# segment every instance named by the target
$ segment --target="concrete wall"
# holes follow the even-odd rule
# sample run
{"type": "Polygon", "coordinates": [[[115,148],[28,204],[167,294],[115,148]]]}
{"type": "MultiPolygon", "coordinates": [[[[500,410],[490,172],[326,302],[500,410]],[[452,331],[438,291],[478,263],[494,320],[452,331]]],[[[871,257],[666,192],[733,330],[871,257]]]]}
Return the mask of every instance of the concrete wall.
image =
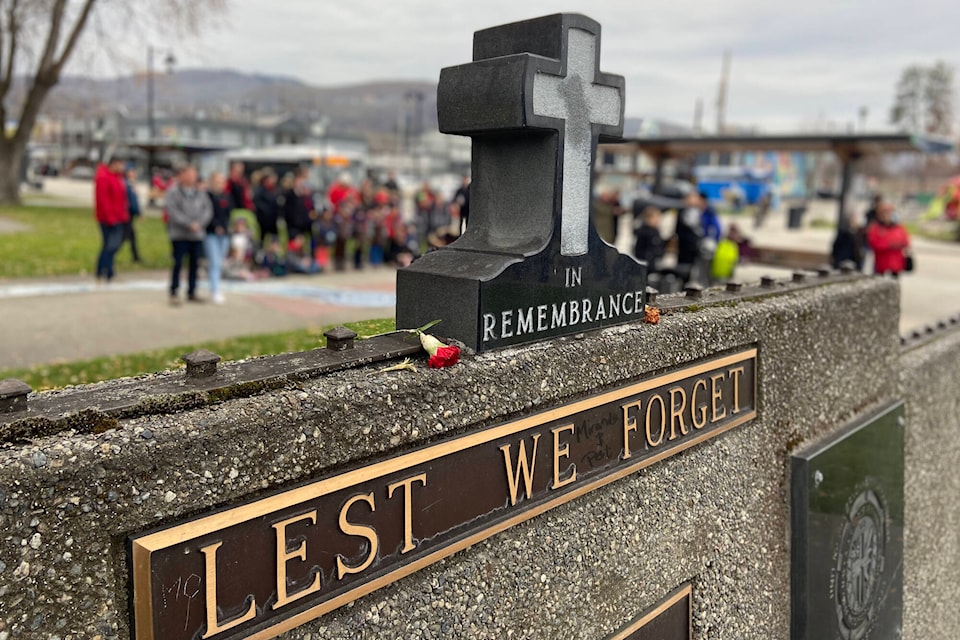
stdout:
{"type": "Polygon", "coordinates": [[[453,369],[370,375],[370,368],[345,371],[273,391],[176,414],[130,418],[102,434],[65,434],[0,449],[0,638],[124,638],[129,636],[126,536],[422,443],[528,413],[591,392],[744,345],[759,345],[759,414],[757,420],[521,524],[285,635],[291,638],[603,638],[686,581],[692,581],[695,638],[789,638],[790,592],[789,452],[836,430],[857,415],[907,392],[925,400],[908,406],[907,638],[950,637],[960,632],[960,616],[948,605],[960,552],[957,531],[957,445],[947,434],[956,427],[957,399],[946,388],[958,380],[960,340],[955,336],[902,357],[897,334],[899,292],[894,282],[868,279],[665,316],[660,325],[638,325],[470,358],[453,369]],[[950,622],[953,633],[926,627],[928,617],[950,622]],[[930,518],[938,523],[939,532],[926,530],[930,518]]]}
{"type": "Polygon", "coordinates": [[[906,522],[904,569],[904,638],[947,638],[960,636],[960,608],[956,605],[960,591],[960,426],[960,331],[953,331],[933,341],[905,353],[901,362],[900,381],[902,395],[908,399],[906,410],[907,427],[905,440],[906,460],[905,484],[906,522]]]}

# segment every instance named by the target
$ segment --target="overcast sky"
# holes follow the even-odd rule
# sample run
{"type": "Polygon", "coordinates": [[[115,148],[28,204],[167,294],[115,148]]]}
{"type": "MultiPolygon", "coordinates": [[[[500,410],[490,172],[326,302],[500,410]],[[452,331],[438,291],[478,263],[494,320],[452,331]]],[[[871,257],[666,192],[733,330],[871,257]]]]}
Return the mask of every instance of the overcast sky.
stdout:
{"type": "Polygon", "coordinates": [[[220,66],[255,72],[288,74],[313,84],[329,85],[398,78],[436,81],[441,68],[470,61],[473,30],[561,11],[584,13],[602,24],[601,69],[626,76],[626,115],[656,117],[691,125],[697,98],[705,100],[704,124],[711,130],[716,124],[716,99],[724,48],[733,55],[727,122],[761,127],[767,131],[794,131],[824,120],[843,127],[857,120],[860,107],[868,108],[868,129],[886,128],[894,86],[902,68],[913,63],[929,64],[939,58],[960,67],[960,2],[952,0],[804,0],[787,3],[767,0],[567,0],[563,4],[538,0],[477,0],[471,3],[434,0],[231,0],[230,16],[219,27],[206,30],[200,40],[178,45],[179,66],[220,66]]]}

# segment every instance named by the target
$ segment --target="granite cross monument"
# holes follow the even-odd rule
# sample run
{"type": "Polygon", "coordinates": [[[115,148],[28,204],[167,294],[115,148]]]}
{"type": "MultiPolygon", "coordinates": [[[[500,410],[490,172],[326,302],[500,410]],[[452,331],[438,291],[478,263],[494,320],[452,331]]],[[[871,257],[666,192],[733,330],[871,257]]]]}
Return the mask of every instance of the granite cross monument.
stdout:
{"type": "Polygon", "coordinates": [[[591,222],[592,171],[598,139],[618,139],[623,130],[624,78],[599,71],[600,25],[579,14],[558,14],[483,30],[474,34],[474,62],[442,70],[438,90],[438,115],[441,132],[473,137],[471,216],[466,233],[448,247],[429,253],[397,275],[397,327],[410,328],[441,318],[437,331],[481,351],[642,319],[645,305],[646,266],[603,242],[591,222]]]}

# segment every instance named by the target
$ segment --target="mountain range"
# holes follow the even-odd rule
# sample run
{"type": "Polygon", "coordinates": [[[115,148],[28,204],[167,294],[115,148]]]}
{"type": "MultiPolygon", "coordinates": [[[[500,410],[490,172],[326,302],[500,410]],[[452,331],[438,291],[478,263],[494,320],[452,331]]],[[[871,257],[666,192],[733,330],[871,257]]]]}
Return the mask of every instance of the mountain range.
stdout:
{"type": "MultiPolygon", "coordinates": [[[[413,130],[436,131],[436,83],[404,80],[359,83],[354,85],[327,87],[313,86],[291,77],[250,73],[227,69],[184,69],[171,74],[159,73],[154,74],[154,110],[157,115],[189,115],[245,119],[251,119],[272,114],[284,114],[328,119],[330,129],[344,133],[393,133],[407,126],[413,130]]],[[[121,108],[132,115],[145,115],[147,111],[148,79],[146,73],[109,79],[74,76],[64,76],[48,97],[43,112],[52,117],[99,115],[121,108]]],[[[22,96],[23,85],[20,81],[11,97],[14,102],[22,96]]]]}

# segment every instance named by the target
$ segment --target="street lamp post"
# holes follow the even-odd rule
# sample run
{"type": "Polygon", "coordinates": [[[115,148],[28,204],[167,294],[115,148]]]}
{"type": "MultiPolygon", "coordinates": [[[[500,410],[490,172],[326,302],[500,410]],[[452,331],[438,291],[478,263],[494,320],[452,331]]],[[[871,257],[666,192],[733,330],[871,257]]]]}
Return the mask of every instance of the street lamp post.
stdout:
{"type": "Polygon", "coordinates": [[[406,133],[407,139],[407,152],[413,157],[416,168],[417,177],[422,177],[423,173],[419,158],[422,144],[422,138],[424,130],[423,117],[423,111],[425,96],[424,91],[409,91],[405,93],[405,100],[412,106],[413,114],[408,120],[408,125],[406,133]]]}
{"type": "MultiPolygon", "coordinates": [[[[147,171],[148,181],[154,165],[154,159],[157,135],[156,130],[154,107],[155,88],[154,81],[154,47],[148,45],[147,50],[147,109],[148,131],[149,140],[147,147],[147,171]]],[[[172,73],[173,67],[176,61],[172,53],[168,52],[164,60],[168,73],[172,73]]]]}

